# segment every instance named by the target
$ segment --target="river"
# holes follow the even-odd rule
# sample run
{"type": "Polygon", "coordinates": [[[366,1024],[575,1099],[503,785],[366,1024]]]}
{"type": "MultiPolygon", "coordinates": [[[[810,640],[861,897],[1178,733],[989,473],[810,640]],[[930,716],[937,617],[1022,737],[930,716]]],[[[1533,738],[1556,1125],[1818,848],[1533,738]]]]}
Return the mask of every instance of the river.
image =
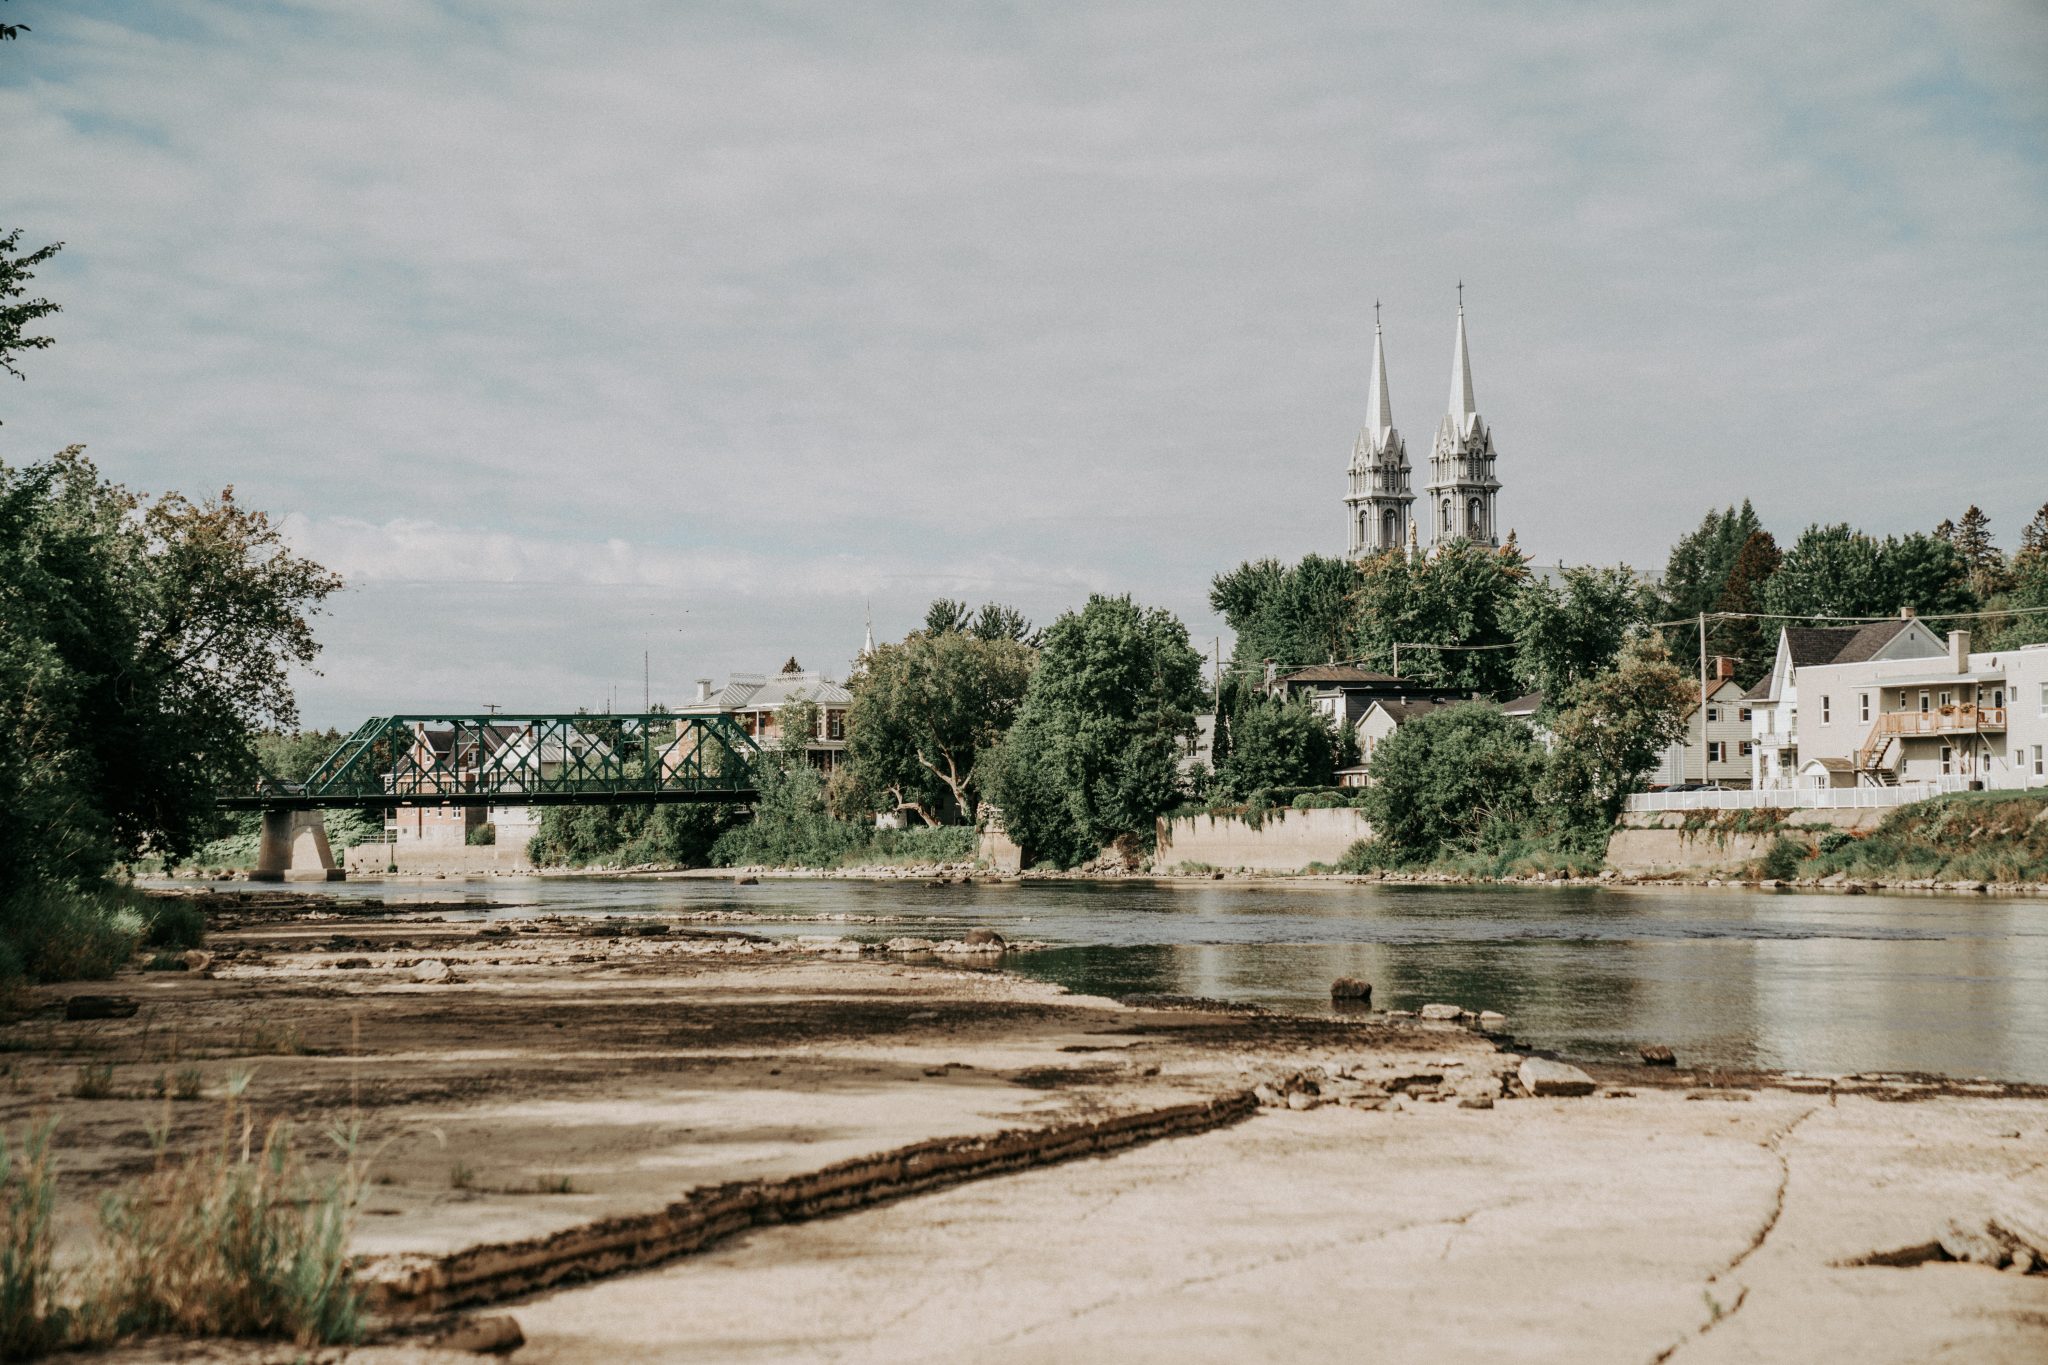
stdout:
{"type": "Polygon", "coordinates": [[[1990,898],[1776,893],[1700,888],[1544,888],[1275,884],[1037,882],[930,886],[914,882],[576,878],[316,886],[343,898],[469,902],[476,917],[730,911],[747,932],[945,937],[977,924],[1057,947],[1008,959],[1009,968],[1089,993],[1198,995],[1316,1013],[1327,1010],[1329,981],[1344,974],[1372,981],[1376,1006],[1411,1009],[1436,1000],[1504,1012],[1519,1040],[1585,1059],[1629,1058],[1639,1044],[1669,1044],[1686,1064],[1776,1068],[1822,1073],[1914,1071],[2048,1083],[2048,903],[1990,898]]]}

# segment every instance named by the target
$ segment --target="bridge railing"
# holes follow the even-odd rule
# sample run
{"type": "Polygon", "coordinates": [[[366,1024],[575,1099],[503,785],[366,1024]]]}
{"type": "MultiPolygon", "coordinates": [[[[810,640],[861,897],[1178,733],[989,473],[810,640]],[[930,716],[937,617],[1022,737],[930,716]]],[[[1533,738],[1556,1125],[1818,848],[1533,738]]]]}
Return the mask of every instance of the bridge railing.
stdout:
{"type": "Polygon", "coordinates": [[[304,783],[271,785],[249,794],[229,794],[220,801],[225,806],[282,807],[524,804],[752,800],[760,749],[732,717],[653,713],[579,714],[395,715],[366,720],[317,766],[304,783]]]}

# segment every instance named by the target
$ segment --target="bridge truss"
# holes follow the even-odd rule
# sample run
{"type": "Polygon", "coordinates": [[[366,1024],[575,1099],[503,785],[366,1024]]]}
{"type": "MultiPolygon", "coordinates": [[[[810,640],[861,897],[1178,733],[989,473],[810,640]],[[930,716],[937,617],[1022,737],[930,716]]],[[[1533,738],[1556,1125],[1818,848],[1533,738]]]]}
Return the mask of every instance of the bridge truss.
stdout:
{"type": "Polygon", "coordinates": [[[424,805],[489,806],[695,802],[751,802],[757,795],[755,772],[761,750],[730,716],[653,714],[403,715],[370,718],[345,739],[302,784],[265,784],[253,792],[224,794],[217,805],[232,809],[387,808],[424,805]]]}

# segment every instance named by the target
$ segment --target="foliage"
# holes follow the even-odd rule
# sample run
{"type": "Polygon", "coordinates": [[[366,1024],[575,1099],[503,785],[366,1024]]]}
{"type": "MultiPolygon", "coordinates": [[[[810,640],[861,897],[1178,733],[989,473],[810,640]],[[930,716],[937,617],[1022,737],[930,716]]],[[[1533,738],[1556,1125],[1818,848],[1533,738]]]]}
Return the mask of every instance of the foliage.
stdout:
{"type": "Polygon", "coordinates": [[[467,830],[464,843],[469,846],[493,846],[496,842],[496,828],[494,823],[486,822],[467,830]]]}
{"type": "Polygon", "coordinates": [[[1678,540],[1670,554],[1661,587],[1664,598],[1664,614],[1675,618],[1717,610],[1744,547],[1764,527],[1746,498],[1739,509],[1732,506],[1720,511],[1710,510],[1697,529],[1678,540]]]}
{"type": "Polygon", "coordinates": [[[1762,609],[1762,589],[1779,567],[1783,557],[1770,532],[1759,529],[1751,534],[1738,553],[1713,612],[1731,614],[1708,623],[1708,652],[1735,659],[1736,678],[1746,687],[1751,686],[1768,672],[1774,662],[1778,633],[1773,624],[1755,617],[1762,609]]]}
{"type": "Polygon", "coordinates": [[[264,730],[255,737],[256,763],[262,776],[274,783],[304,783],[317,767],[342,744],[344,737],[336,729],[285,732],[275,729],[264,730]]]}
{"type": "Polygon", "coordinates": [[[28,329],[42,319],[61,311],[60,306],[42,298],[25,299],[25,284],[34,278],[33,268],[52,258],[63,246],[62,242],[51,243],[35,250],[16,253],[23,231],[15,229],[0,235],[0,369],[19,379],[25,377],[14,362],[22,351],[45,349],[55,343],[52,337],[30,334],[28,329]]]}
{"type": "Polygon", "coordinates": [[[311,661],[317,649],[306,617],[340,580],[286,550],[267,516],[238,507],[230,491],[201,505],[171,493],[149,503],[102,479],[75,448],[39,465],[0,468],[0,615],[10,627],[0,638],[0,805],[14,817],[0,827],[0,886],[41,879],[89,885],[114,861],[156,853],[176,858],[202,842],[215,828],[212,792],[254,778],[256,730],[294,717],[288,669],[311,661]]]}
{"type": "Polygon", "coordinates": [[[1624,566],[1614,568],[1568,567],[1562,573],[1562,585],[1534,580],[1526,581],[1508,603],[1504,622],[1517,647],[1513,655],[1515,670],[1525,688],[1542,692],[1553,706],[1568,688],[1610,666],[1630,634],[1648,623],[1648,598],[1633,572],[1624,566]]]}
{"type": "Polygon", "coordinates": [[[1391,864],[1430,861],[1446,849],[1479,847],[1519,833],[1536,812],[1536,786],[1543,769],[1543,756],[1527,726],[1484,703],[1464,703],[1429,712],[1401,726],[1376,746],[1362,803],[1381,855],[1391,864]]]}
{"type": "Polygon", "coordinates": [[[1802,868],[1805,875],[1822,878],[1838,871],[1857,878],[1918,879],[2019,883],[2048,881],[2048,798],[2037,792],[1955,793],[1894,809],[1867,835],[1822,851],[1802,868]]]}
{"type": "Polygon", "coordinates": [[[1278,786],[1326,786],[1334,781],[1340,739],[1325,715],[1305,699],[1282,700],[1274,697],[1259,697],[1230,718],[1231,746],[1228,756],[1216,769],[1216,795],[1245,797],[1255,791],[1278,786]]]}
{"type": "Polygon", "coordinates": [[[1935,530],[1935,536],[1953,546],[1968,568],[1972,588],[1980,598],[1990,597],[2010,586],[2010,575],[2004,556],[1995,545],[1990,529],[1990,517],[1973,503],[1956,523],[1944,522],[1935,530]]]}
{"type": "Polygon", "coordinates": [[[1350,599],[1360,580],[1359,569],[1349,561],[1312,554],[1290,568],[1270,559],[1240,565],[1237,569],[1214,577],[1209,598],[1212,608],[1222,614],[1237,637],[1232,659],[1243,668],[1274,661],[1282,673],[1301,666],[1334,661],[1348,653],[1353,633],[1350,599]]]}
{"type": "Polygon", "coordinates": [[[924,631],[927,635],[964,634],[982,641],[1010,641],[1036,650],[1042,635],[1021,612],[1009,605],[993,602],[984,603],[977,611],[970,612],[965,602],[937,598],[927,610],[924,631]]]}
{"type": "Polygon", "coordinates": [[[135,891],[109,883],[89,884],[28,880],[0,892],[0,980],[18,977],[44,982],[108,976],[130,960],[151,927],[135,891]]]}
{"type": "Polygon", "coordinates": [[[1970,585],[1968,565],[1952,543],[1920,533],[1880,541],[1841,522],[1830,526],[1811,525],[1784,555],[1778,571],[1766,583],[1761,596],[1766,612],[1808,622],[1834,617],[1883,617],[1909,606],[1927,618],[1975,610],[1979,601],[1970,585]]]}
{"type": "Polygon", "coordinates": [[[1528,576],[1526,559],[1510,545],[1497,550],[1458,540],[1449,541],[1424,560],[1397,553],[1379,555],[1360,564],[1360,583],[1354,595],[1356,629],[1354,655],[1369,668],[1395,672],[1395,644],[1459,645],[1460,649],[1402,648],[1398,672],[1405,678],[1506,699],[1518,691],[1509,616],[1512,602],[1528,576]]]}
{"type": "Polygon", "coordinates": [[[735,819],[732,807],[707,802],[653,805],[553,806],[546,809],[527,852],[537,866],[634,866],[703,867],[711,864],[713,846],[735,819]]]}
{"type": "Polygon", "coordinates": [[[1008,727],[1022,702],[1037,656],[1029,646],[1001,632],[988,639],[969,631],[928,629],[871,651],[850,684],[853,698],[847,717],[849,780],[888,801],[888,809],[914,811],[928,824],[971,821],[982,796],[984,761],[1008,727]]]}
{"type": "Polygon", "coordinates": [[[1631,795],[1667,747],[1685,734],[1685,718],[1699,702],[1697,687],[1671,661],[1660,639],[1645,635],[1630,642],[1612,670],[1578,681],[1563,694],[1551,723],[1554,745],[1541,784],[1541,795],[1555,825],[1603,841],[1631,795]]]}
{"type": "Polygon", "coordinates": [[[1178,766],[1201,696],[1200,663],[1181,622],[1163,610],[1142,608],[1130,598],[1094,595],[1080,612],[1065,613],[1050,627],[1016,722],[1000,747],[991,787],[1008,829],[1031,863],[1049,859],[1072,867],[1121,835],[1149,836],[1157,816],[1179,800],[1178,766]]]}
{"type": "Polygon", "coordinates": [[[1758,864],[1759,877],[1781,881],[1793,880],[1799,875],[1800,867],[1809,854],[1808,847],[1798,840],[1782,835],[1775,839],[1758,864]]]}
{"type": "Polygon", "coordinates": [[[49,1142],[55,1125],[44,1121],[28,1125],[19,1143],[10,1143],[5,1132],[0,1130],[0,1360],[22,1360],[42,1355],[63,1342],[69,1330],[70,1312],[59,1300],[62,1279],[54,1264],[55,1235],[52,1219],[56,1181],[49,1142]]]}

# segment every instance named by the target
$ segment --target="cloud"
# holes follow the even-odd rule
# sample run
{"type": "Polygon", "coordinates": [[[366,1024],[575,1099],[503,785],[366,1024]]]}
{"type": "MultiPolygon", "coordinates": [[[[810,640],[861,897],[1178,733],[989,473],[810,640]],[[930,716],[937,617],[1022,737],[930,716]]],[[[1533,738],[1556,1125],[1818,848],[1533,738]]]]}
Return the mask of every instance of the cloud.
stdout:
{"type": "Polygon", "coordinates": [[[643,647],[607,640],[606,593],[698,592],[732,637],[678,637],[704,668],[765,667],[788,653],[835,651],[854,598],[873,594],[906,623],[934,593],[1020,598],[1044,615],[1102,586],[1172,607],[1208,636],[1207,576],[1246,557],[1341,547],[1343,464],[1363,413],[1372,299],[1384,299],[1395,419],[1420,455],[1444,403],[1454,280],[1467,279],[1477,395],[1502,447],[1503,514],[1539,557],[1654,562],[1707,505],[1750,496],[1781,534],[1819,518],[1919,527],[1979,501],[2009,537],[2041,497],[2029,443],[2048,419],[2048,18],[2033,6],[1817,4],[1743,11],[1600,3],[1565,10],[1135,3],[1015,9],[909,4],[855,9],[397,1],[158,5],[14,0],[32,34],[0,55],[10,221],[70,245],[38,283],[66,305],[26,384],[0,387],[0,459],[85,441],[114,475],[144,488],[238,486],[359,575],[307,704],[337,711],[391,690],[458,685],[395,642],[421,628],[457,657],[498,638],[475,612],[423,617],[430,579],[538,614],[510,659],[551,688],[606,688],[643,647]]]}

